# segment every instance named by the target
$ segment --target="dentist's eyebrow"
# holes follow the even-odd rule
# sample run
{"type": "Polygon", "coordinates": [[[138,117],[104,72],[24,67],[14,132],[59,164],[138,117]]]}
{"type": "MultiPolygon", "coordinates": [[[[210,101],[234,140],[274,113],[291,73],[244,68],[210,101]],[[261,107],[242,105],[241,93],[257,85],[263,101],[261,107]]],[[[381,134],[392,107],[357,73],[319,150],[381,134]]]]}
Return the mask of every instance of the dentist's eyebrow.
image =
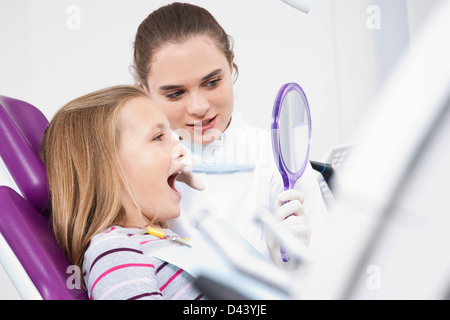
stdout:
{"type": "Polygon", "coordinates": [[[217,69],[213,71],[207,75],[202,78],[201,81],[203,81],[208,80],[208,79],[213,77],[222,72],[222,69],[217,69]]]}
{"type": "Polygon", "coordinates": [[[160,86],[159,89],[161,91],[168,91],[178,89],[180,89],[184,87],[181,85],[162,85],[164,86],[160,86]]]}
{"type": "MultiPolygon", "coordinates": [[[[172,90],[181,89],[183,88],[183,85],[163,85],[159,87],[160,92],[161,91],[168,91],[172,90]]],[[[222,71],[222,69],[216,69],[207,75],[202,78],[201,77],[201,81],[204,81],[209,79],[221,73],[222,71]]]]}

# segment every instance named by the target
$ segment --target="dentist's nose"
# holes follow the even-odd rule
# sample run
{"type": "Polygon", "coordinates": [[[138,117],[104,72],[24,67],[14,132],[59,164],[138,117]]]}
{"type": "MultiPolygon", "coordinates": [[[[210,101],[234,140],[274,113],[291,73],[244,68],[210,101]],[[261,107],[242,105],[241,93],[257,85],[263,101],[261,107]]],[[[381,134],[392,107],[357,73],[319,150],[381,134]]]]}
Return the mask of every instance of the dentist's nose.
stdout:
{"type": "Polygon", "coordinates": [[[200,117],[204,116],[206,114],[210,107],[208,100],[201,94],[196,92],[192,94],[192,97],[189,105],[187,109],[190,114],[195,116],[200,117]]]}

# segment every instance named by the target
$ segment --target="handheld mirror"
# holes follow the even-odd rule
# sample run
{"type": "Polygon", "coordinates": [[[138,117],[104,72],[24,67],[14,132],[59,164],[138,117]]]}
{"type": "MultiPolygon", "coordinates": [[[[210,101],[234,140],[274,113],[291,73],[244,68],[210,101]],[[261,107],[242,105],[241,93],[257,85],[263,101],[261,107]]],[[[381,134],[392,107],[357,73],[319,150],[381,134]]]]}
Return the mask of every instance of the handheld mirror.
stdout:
{"type": "Polygon", "coordinates": [[[273,152],[278,168],[283,180],[285,190],[292,189],[297,181],[303,174],[307,166],[309,159],[311,136],[311,117],[308,102],[305,94],[301,87],[295,83],[287,83],[281,87],[276,97],[274,104],[272,118],[272,140],[273,152]]]}
{"type": "MultiPolygon", "coordinates": [[[[273,152],[278,168],[283,180],[284,190],[292,189],[297,181],[303,174],[308,164],[311,138],[311,117],[308,102],[302,89],[297,83],[287,83],[281,87],[277,95],[274,103],[272,119],[272,140],[273,152]]],[[[283,248],[279,248],[283,262],[288,262],[290,257],[283,248]]]]}

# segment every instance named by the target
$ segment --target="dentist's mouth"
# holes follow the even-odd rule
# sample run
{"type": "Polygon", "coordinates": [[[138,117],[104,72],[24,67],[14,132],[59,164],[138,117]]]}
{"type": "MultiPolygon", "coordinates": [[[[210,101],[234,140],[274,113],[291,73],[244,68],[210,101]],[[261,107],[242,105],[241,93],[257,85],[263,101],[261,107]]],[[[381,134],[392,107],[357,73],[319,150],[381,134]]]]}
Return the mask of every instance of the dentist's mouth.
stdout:
{"type": "Polygon", "coordinates": [[[215,116],[209,119],[202,121],[197,121],[193,124],[188,124],[187,126],[191,127],[195,131],[201,132],[202,134],[211,129],[215,127],[217,115],[215,115],[215,116]]]}

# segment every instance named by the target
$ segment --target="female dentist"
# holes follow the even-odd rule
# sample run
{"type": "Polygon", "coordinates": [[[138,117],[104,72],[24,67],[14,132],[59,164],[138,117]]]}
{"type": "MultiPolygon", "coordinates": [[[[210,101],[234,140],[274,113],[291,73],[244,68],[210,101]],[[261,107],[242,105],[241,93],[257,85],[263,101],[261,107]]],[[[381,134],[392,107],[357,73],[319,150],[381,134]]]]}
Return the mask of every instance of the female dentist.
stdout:
{"type": "Polygon", "coordinates": [[[317,181],[312,168],[308,168],[293,190],[283,191],[283,185],[273,157],[270,133],[244,121],[241,115],[234,111],[233,80],[233,70],[237,72],[230,38],[209,12],[203,8],[190,4],[174,3],[155,10],[138,27],[134,45],[134,70],[136,79],[155,103],[162,107],[169,120],[172,129],[193,154],[195,162],[194,172],[202,176],[206,186],[205,190],[199,191],[182,184],[176,186],[183,196],[180,206],[184,216],[190,219],[178,220],[172,227],[182,234],[191,233],[197,225],[188,222],[201,218],[200,214],[207,211],[225,220],[262,252],[269,252],[274,262],[281,265],[280,247],[276,240],[265,240],[263,229],[255,220],[255,216],[262,207],[270,208],[279,221],[308,242],[314,238],[314,220],[327,214],[317,181]]]}

